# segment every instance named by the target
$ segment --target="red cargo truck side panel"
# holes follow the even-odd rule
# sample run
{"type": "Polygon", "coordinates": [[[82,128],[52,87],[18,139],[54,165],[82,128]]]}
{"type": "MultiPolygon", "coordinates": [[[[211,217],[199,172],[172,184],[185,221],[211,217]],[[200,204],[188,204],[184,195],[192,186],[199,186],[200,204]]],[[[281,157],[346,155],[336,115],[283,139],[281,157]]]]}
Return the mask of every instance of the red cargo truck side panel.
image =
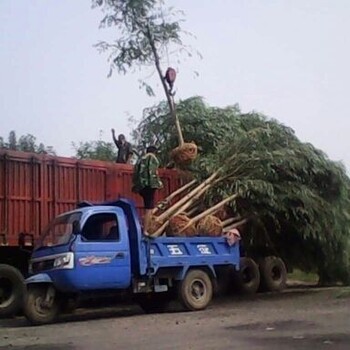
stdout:
{"type": "MultiPolygon", "coordinates": [[[[36,238],[40,232],[55,215],[75,208],[77,202],[84,200],[95,202],[115,199],[119,197],[125,197],[133,199],[142,214],[142,202],[140,197],[131,191],[132,183],[132,166],[98,161],[80,161],[70,158],[56,157],[4,150],[0,150],[0,244],[18,245],[18,233],[23,232],[34,234],[36,238]]],[[[160,174],[165,187],[157,194],[157,200],[160,200],[179,187],[180,181],[176,172],[169,170],[161,170],[160,174]]]]}

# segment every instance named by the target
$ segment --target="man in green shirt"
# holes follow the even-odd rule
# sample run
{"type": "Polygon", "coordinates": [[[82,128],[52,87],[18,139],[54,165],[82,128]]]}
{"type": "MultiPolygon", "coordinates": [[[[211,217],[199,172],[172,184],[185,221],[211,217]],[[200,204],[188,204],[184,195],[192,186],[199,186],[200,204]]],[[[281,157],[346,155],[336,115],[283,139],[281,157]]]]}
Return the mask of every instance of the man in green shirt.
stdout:
{"type": "Polygon", "coordinates": [[[163,185],[158,174],[159,162],[156,156],[157,148],[154,146],[149,146],[146,151],[146,154],[139,159],[134,168],[133,177],[133,186],[132,190],[137,193],[143,198],[145,210],[146,210],[144,220],[144,232],[148,231],[150,220],[151,220],[152,210],[155,206],[154,200],[157,189],[163,188],[163,185]]]}

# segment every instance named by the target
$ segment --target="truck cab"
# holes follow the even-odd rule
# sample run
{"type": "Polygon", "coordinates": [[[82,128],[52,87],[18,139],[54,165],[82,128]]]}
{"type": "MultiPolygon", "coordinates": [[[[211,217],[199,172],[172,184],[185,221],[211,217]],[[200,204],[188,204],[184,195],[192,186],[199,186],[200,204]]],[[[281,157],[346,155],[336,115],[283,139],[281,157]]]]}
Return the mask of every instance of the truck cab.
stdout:
{"type": "Polygon", "coordinates": [[[24,310],[27,317],[34,325],[52,322],[67,303],[68,300],[89,295],[95,298],[103,293],[129,293],[147,311],[157,310],[168,302],[176,294],[185,307],[191,310],[199,310],[205,308],[212,298],[214,284],[218,270],[226,265],[239,269],[239,243],[229,244],[224,237],[215,238],[209,237],[167,237],[151,238],[143,235],[139,219],[134,205],[130,200],[122,199],[117,201],[94,205],[85,202],[80,204],[77,209],[57,216],[48,226],[41,236],[34,250],[29,265],[30,277],[26,280],[27,288],[27,298],[24,310]]]}
{"type": "Polygon", "coordinates": [[[70,212],[62,214],[54,219],[42,235],[30,261],[30,272],[36,274],[35,279],[50,278],[57,288],[65,292],[74,292],[97,289],[120,289],[129,287],[131,280],[131,266],[130,245],[128,231],[128,225],[123,211],[120,207],[112,206],[97,206],[80,208],[70,212]],[[40,275],[43,271],[47,276],[40,275]],[[118,273],[113,272],[118,269],[118,273]]]}

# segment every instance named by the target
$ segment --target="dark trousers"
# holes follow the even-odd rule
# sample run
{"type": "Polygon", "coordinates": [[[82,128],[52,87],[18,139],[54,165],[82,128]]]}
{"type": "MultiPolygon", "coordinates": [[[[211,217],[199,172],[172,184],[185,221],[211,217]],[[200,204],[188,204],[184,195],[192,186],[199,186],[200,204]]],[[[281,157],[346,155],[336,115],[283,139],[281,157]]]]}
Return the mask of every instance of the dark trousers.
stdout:
{"type": "Polygon", "coordinates": [[[146,187],[139,191],[139,193],[142,197],[144,202],[144,205],[145,209],[153,209],[155,206],[155,196],[156,188],[146,187]]]}

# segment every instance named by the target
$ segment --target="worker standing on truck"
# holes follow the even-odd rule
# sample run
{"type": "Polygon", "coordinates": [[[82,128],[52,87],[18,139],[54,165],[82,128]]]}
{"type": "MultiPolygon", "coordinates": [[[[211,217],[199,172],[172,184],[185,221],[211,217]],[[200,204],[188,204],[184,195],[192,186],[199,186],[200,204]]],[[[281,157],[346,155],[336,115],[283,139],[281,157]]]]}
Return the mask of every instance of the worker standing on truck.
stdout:
{"type": "Polygon", "coordinates": [[[112,133],[112,137],[114,142],[118,149],[118,155],[116,161],[116,163],[120,163],[129,164],[133,153],[131,143],[127,142],[125,136],[122,134],[118,135],[118,139],[116,138],[115,133],[115,129],[111,128],[112,133]]]}
{"type": "Polygon", "coordinates": [[[132,191],[137,193],[143,198],[145,211],[146,210],[144,218],[144,232],[148,232],[149,225],[151,220],[152,210],[155,206],[155,196],[157,189],[162,188],[163,186],[158,173],[158,169],[160,164],[158,159],[156,156],[157,148],[154,146],[149,146],[146,151],[146,154],[140,158],[134,167],[133,178],[132,177],[133,184],[132,191]]]}

